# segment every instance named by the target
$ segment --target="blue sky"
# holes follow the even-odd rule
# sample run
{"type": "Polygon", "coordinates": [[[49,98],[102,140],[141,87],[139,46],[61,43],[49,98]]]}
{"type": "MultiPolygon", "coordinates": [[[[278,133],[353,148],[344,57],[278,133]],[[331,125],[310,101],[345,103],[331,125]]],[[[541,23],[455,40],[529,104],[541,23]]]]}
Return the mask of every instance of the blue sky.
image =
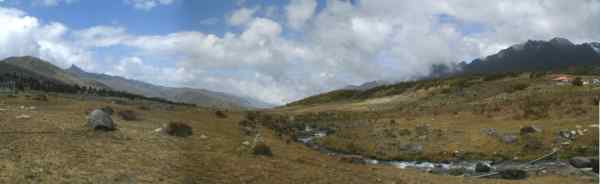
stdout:
{"type": "Polygon", "coordinates": [[[444,1],[430,0],[250,0],[70,0],[0,0],[0,23],[4,26],[0,36],[0,58],[21,55],[34,55],[64,68],[74,64],[92,72],[111,74],[167,86],[200,88],[251,97],[275,104],[282,104],[316,94],[350,85],[355,85],[376,80],[401,81],[428,75],[432,65],[467,61],[494,53],[509,46],[529,40],[546,40],[556,37],[565,37],[576,43],[600,40],[600,1],[579,0],[569,1],[530,1],[514,0],[492,1],[452,0],[444,1]]]}

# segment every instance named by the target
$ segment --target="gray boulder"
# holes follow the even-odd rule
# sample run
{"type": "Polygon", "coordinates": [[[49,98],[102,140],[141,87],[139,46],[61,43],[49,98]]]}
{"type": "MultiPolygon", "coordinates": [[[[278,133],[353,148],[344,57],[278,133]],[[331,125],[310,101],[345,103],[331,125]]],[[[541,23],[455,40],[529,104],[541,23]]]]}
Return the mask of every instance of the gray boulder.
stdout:
{"type": "Polygon", "coordinates": [[[570,159],[569,162],[573,167],[578,168],[591,168],[592,166],[592,160],[584,157],[574,157],[570,159]]]}
{"type": "Polygon", "coordinates": [[[88,121],[87,125],[91,128],[95,130],[110,131],[114,130],[116,129],[115,124],[114,124],[110,114],[106,113],[104,110],[98,109],[90,113],[88,117],[88,121]]]}

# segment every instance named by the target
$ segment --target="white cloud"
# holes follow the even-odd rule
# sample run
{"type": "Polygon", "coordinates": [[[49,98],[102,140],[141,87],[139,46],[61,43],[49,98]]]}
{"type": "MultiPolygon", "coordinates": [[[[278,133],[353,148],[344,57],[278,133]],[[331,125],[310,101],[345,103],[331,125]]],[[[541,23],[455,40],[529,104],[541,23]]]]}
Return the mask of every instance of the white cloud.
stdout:
{"type": "Polygon", "coordinates": [[[72,64],[77,64],[86,68],[91,68],[95,65],[91,61],[91,55],[88,51],[78,48],[71,42],[63,39],[69,30],[66,26],[60,23],[54,22],[47,24],[43,24],[35,17],[28,16],[23,12],[17,9],[5,8],[0,7],[0,24],[3,25],[3,31],[0,32],[0,48],[0,58],[4,58],[14,56],[23,56],[28,55],[40,57],[62,67],[66,67],[72,64]]]}
{"type": "Polygon", "coordinates": [[[69,4],[79,1],[77,0],[34,0],[33,3],[35,5],[50,6],[57,6],[61,4],[69,4]]]}
{"type": "Polygon", "coordinates": [[[226,17],[229,24],[240,29],[235,32],[227,32],[219,35],[196,31],[177,32],[161,35],[133,35],[123,27],[97,26],[82,30],[71,30],[59,23],[44,24],[20,11],[12,9],[0,9],[0,25],[7,25],[0,34],[0,52],[0,56],[31,54],[43,56],[62,66],[82,60],[90,60],[88,49],[118,46],[123,46],[133,51],[117,58],[118,63],[109,69],[111,73],[161,84],[202,88],[249,96],[273,103],[283,103],[348,85],[377,80],[405,80],[427,75],[432,64],[457,62],[487,55],[516,43],[524,42],[528,39],[549,39],[556,36],[566,37],[577,43],[600,40],[600,1],[579,0],[566,2],[558,1],[524,1],[516,0],[475,2],[462,0],[439,1],[435,0],[413,1],[383,0],[365,0],[353,4],[348,1],[329,0],[322,10],[316,12],[309,1],[296,1],[286,7],[277,9],[240,7],[226,17]],[[294,29],[290,35],[285,32],[294,29]],[[286,12],[280,14],[268,12],[286,12]]]}
{"type": "Polygon", "coordinates": [[[150,10],[155,7],[161,5],[169,5],[175,2],[175,0],[124,0],[126,4],[129,4],[133,6],[134,8],[147,11],[150,10]]]}
{"type": "Polygon", "coordinates": [[[247,23],[252,19],[254,15],[258,10],[260,8],[240,8],[232,13],[232,14],[228,16],[228,22],[229,24],[235,26],[239,26],[247,23]]]}
{"type": "Polygon", "coordinates": [[[307,20],[313,16],[315,12],[317,7],[317,3],[316,0],[292,0],[288,6],[286,8],[288,24],[294,29],[299,29],[305,24],[307,20]]]}

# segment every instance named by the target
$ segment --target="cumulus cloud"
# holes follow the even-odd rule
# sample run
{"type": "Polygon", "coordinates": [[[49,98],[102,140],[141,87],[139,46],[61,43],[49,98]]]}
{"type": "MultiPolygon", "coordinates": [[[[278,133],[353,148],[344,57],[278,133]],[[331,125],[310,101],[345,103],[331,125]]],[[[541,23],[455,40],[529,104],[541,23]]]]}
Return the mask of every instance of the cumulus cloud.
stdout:
{"type": "Polygon", "coordinates": [[[291,27],[295,29],[299,29],[305,24],[308,19],[312,17],[315,12],[317,7],[317,3],[316,0],[292,0],[289,5],[285,8],[286,10],[288,23],[291,27]]]}
{"type": "Polygon", "coordinates": [[[243,7],[245,8],[241,8],[233,12],[228,18],[228,22],[229,24],[235,26],[239,26],[247,23],[252,19],[254,15],[259,9],[257,8],[247,8],[243,7]]]}
{"type": "Polygon", "coordinates": [[[81,30],[71,30],[59,23],[42,24],[36,19],[16,10],[4,9],[0,12],[0,25],[11,25],[0,32],[0,47],[7,48],[0,51],[0,57],[16,53],[41,55],[68,63],[76,62],[73,58],[85,58],[90,54],[85,50],[117,46],[127,47],[131,52],[118,59],[118,63],[110,68],[110,73],[161,84],[209,89],[258,98],[267,102],[280,104],[348,85],[378,80],[402,81],[428,75],[433,64],[458,62],[488,55],[514,44],[533,39],[545,40],[558,36],[568,38],[577,43],[600,40],[600,1],[579,0],[566,2],[558,1],[524,1],[516,0],[476,2],[464,0],[439,1],[435,0],[413,1],[383,0],[369,0],[355,2],[336,0],[328,0],[317,13],[311,1],[293,1],[285,7],[241,7],[225,15],[228,24],[240,29],[235,32],[227,32],[218,35],[199,31],[176,32],[162,35],[137,35],[129,33],[125,27],[97,26],[81,30]],[[285,12],[279,14],[267,12],[285,12]]]}
{"type": "Polygon", "coordinates": [[[146,10],[146,11],[150,10],[155,7],[161,5],[167,5],[171,4],[176,0],[125,0],[125,3],[132,5],[134,8],[142,10],[146,10]]]}
{"type": "Polygon", "coordinates": [[[72,64],[77,64],[83,67],[89,68],[93,68],[91,53],[83,49],[78,48],[71,42],[63,38],[70,29],[61,23],[53,22],[46,24],[41,23],[37,18],[29,16],[26,13],[16,9],[0,7],[0,22],[3,26],[3,31],[0,32],[0,45],[3,49],[0,50],[0,58],[4,58],[14,56],[21,56],[30,55],[39,57],[48,60],[61,67],[66,67],[72,64]]]}

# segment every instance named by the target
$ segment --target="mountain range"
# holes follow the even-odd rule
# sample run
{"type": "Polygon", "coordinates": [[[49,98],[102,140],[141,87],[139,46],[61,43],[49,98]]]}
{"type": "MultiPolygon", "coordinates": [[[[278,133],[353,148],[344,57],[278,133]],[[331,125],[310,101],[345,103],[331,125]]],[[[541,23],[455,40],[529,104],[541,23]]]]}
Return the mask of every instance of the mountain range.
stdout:
{"type": "MultiPolygon", "coordinates": [[[[600,42],[592,42],[579,44],[575,44],[567,39],[558,37],[547,41],[539,40],[529,40],[523,43],[513,45],[494,54],[486,57],[476,59],[468,63],[466,62],[455,63],[448,65],[440,64],[432,65],[432,71],[430,75],[423,78],[436,78],[459,74],[489,74],[494,73],[517,72],[554,71],[565,71],[572,67],[600,66],[600,42]]],[[[385,85],[393,84],[394,82],[381,80],[369,82],[357,86],[353,85],[342,88],[342,90],[356,90],[363,91],[385,85]]]]}
{"type": "Polygon", "coordinates": [[[10,57],[0,61],[0,75],[16,73],[42,81],[51,81],[55,83],[91,87],[98,89],[108,89],[116,91],[122,91],[149,97],[155,97],[164,99],[175,102],[194,104],[205,107],[212,107],[234,109],[246,109],[267,108],[275,105],[262,102],[258,100],[247,97],[242,97],[225,93],[206,90],[202,89],[165,87],[117,76],[87,72],[74,65],[67,69],[62,69],[48,62],[38,58],[29,56],[23,57],[10,57]]]}

